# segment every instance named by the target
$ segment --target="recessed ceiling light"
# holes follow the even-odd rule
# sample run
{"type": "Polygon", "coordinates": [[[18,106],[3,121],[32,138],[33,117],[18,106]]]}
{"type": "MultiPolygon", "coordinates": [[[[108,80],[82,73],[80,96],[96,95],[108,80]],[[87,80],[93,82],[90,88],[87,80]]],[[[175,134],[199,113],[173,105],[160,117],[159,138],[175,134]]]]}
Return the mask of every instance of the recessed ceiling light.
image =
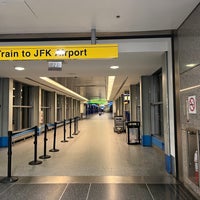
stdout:
{"type": "Polygon", "coordinates": [[[15,69],[15,70],[19,71],[23,71],[25,68],[20,66],[16,66],[15,69]]]}
{"type": "Polygon", "coordinates": [[[114,69],[118,69],[120,67],[118,66],[112,66],[109,68],[114,69]]]}
{"type": "Polygon", "coordinates": [[[115,76],[108,76],[108,80],[107,93],[107,100],[110,100],[110,97],[112,90],[115,78],[115,76]]]}

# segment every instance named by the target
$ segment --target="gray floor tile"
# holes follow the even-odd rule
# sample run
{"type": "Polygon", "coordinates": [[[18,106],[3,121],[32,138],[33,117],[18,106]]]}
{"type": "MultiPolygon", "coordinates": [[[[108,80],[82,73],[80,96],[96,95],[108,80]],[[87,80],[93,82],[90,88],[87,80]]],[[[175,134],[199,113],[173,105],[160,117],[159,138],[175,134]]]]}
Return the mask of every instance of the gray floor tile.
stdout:
{"type": "MultiPolygon", "coordinates": [[[[80,133],[66,143],[59,142],[63,139],[63,127],[58,128],[56,146],[60,151],[55,153],[49,152],[47,153],[52,157],[49,159],[43,160],[42,164],[38,165],[29,165],[28,163],[33,160],[34,147],[33,142],[33,138],[17,143],[13,145],[12,166],[12,175],[15,176],[156,176],[169,177],[170,175],[166,173],[165,166],[164,153],[157,150],[151,147],[144,147],[141,145],[127,145],[127,134],[120,134],[114,133],[113,128],[114,124],[113,119],[110,119],[111,114],[105,113],[100,117],[97,115],[92,115],[90,119],[86,120],[81,120],[79,123],[79,127],[80,133]]],[[[2,149],[0,159],[1,165],[0,172],[0,176],[5,176],[7,167],[7,149],[2,149]]],[[[38,156],[43,154],[43,133],[38,138],[38,156]]],[[[52,148],[53,140],[53,131],[48,131],[47,151],[52,148]]],[[[67,125],[67,132],[69,127],[67,125]]]]}
{"type": "Polygon", "coordinates": [[[68,184],[68,185],[61,199],[62,200],[86,200],[88,192],[90,185],[91,184],[68,184]]]}
{"type": "Polygon", "coordinates": [[[14,185],[12,184],[4,184],[0,183],[0,195],[8,189],[12,187],[14,185]]]}
{"type": "Polygon", "coordinates": [[[145,184],[92,184],[91,186],[88,200],[152,200],[152,199],[145,184]]]}
{"type": "Polygon", "coordinates": [[[177,198],[176,194],[172,189],[170,186],[171,185],[161,184],[154,184],[150,185],[148,184],[149,189],[153,197],[153,199],[158,200],[170,200],[168,199],[173,200],[178,199],[180,198],[177,198]]]}
{"type": "Polygon", "coordinates": [[[181,184],[170,184],[171,187],[176,194],[176,196],[180,197],[176,199],[187,200],[189,200],[187,199],[192,200],[196,200],[196,199],[185,187],[181,184]]]}
{"type": "Polygon", "coordinates": [[[0,195],[0,199],[3,200],[58,200],[62,194],[66,186],[65,184],[53,184],[55,185],[49,184],[25,184],[15,184],[17,185],[12,185],[14,186],[10,188],[0,195]]]}
{"type": "MultiPolygon", "coordinates": [[[[165,171],[165,166],[164,153],[151,147],[144,147],[141,145],[127,145],[127,134],[117,134],[113,132],[113,120],[106,113],[100,117],[94,114],[89,120],[81,120],[79,124],[79,129],[81,132],[67,143],[60,142],[63,138],[63,127],[58,129],[56,147],[61,150],[56,153],[50,153],[52,158],[44,160],[41,165],[30,165],[27,163],[33,159],[33,138],[13,145],[12,168],[12,172],[13,176],[18,176],[19,180],[13,184],[0,184],[0,200],[130,200],[144,200],[181,199],[194,200],[184,193],[182,188],[175,184],[175,179],[165,171]]],[[[3,177],[6,175],[7,163],[7,149],[0,149],[1,154],[0,161],[1,161],[0,176],[3,177]]],[[[42,155],[43,151],[43,135],[38,137],[38,155],[42,155]]],[[[49,131],[47,149],[52,148],[53,136],[52,131],[49,131]]]]}
{"type": "Polygon", "coordinates": [[[149,189],[152,195],[154,200],[188,200],[195,200],[195,198],[184,188],[180,187],[180,185],[176,184],[171,185],[167,184],[148,184],[147,186],[149,189]]]}

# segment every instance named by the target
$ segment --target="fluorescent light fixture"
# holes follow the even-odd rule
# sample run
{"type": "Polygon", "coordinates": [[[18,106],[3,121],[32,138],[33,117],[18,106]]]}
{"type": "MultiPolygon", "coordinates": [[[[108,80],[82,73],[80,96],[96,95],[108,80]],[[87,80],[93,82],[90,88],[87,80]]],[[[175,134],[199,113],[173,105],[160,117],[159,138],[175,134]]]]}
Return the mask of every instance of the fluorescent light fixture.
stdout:
{"type": "Polygon", "coordinates": [[[108,81],[107,94],[107,100],[110,100],[110,97],[112,90],[115,78],[115,76],[108,76],[108,81]]]}
{"type": "Polygon", "coordinates": [[[200,87],[200,85],[197,85],[193,86],[183,89],[180,90],[180,92],[182,92],[190,90],[195,89],[200,87]]]}
{"type": "Polygon", "coordinates": [[[87,99],[84,97],[83,97],[80,95],[67,88],[55,81],[47,77],[40,77],[41,79],[47,82],[52,85],[57,87],[57,88],[61,89],[67,93],[69,95],[79,99],[80,100],[88,101],[88,99],[87,99]]]}
{"type": "Polygon", "coordinates": [[[187,64],[186,67],[194,67],[198,65],[199,64],[192,63],[191,64],[187,64]]]}
{"type": "Polygon", "coordinates": [[[111,69],[118,69],[120,67],[118,66],[110,66],[111,69]]]}
{"type": "Polygon", "coordinates": [[[20,71],[26,70],[25,69],[25,68],[21,66],[17,66],[16,65],[15,70],[20,71]]]}
{"type": "Polygon", "coordinates": [[[124,101],[130,101],[130,94],[124,94],[124,101]]]}

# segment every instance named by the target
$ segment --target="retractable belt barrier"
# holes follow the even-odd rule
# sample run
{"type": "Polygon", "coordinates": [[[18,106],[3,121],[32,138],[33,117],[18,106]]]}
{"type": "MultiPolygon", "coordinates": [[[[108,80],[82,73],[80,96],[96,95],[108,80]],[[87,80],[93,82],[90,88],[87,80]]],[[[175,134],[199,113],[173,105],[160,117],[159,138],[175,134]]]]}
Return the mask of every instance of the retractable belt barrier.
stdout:
{"type": "Polygon", "coordinates": [[[74,138],[72,136],[72,118],[70,118],[69,121],[69,134],[68,138],[70,139],[74,138]]]}
{"type": "MultiPolygon", "coordinates": [[[[0,181],[2,183],[10,183],[15,182],[19,179],[17,177],[13,177],[11,174],[12,170],[12,145],[13,141],[12,143],[12,138],[22,135],[28,132],[32,132],[36,133],[35,135],[37,136],[37,133],[38,127],[34,127],[21,131],[15,131],[17,132],[8,131],[8,158],[7,173],[7,177],[6,177],[1,180],[0,181]]],[[[37,157],[37,151],[35,148],[35,154],[34,158],[38,158],[37,157]]],[[[37,145],[37,140],[36,143],[37,145]]],[[[36,160],[38,159],[34,159],[36,160]]]]}
{"type": "Polygon", "coordinates": [[[66,120],[65,118],[63,126],[64,130],[63,128],[64,133],[63,136],[63,140],[60,142],[64,142],[62,143],[67,142],[69,141],[67,140],[66,139],[66,120]]]}
{"type": "Polygon", "coordinates": [[[51,156],[46,154],[46,144],[48,139],[47,138],[48,125],[46,124],[45,123],[44,137],[44,154],[38,158],[43,159],[47,159],[51,157],[51,156]]]}
{"type": "Polygon", "coordinates": [[[81,119],[79,117],[75,117],[74,120],[74,131],[73,135],[78,135],[80,131],[78,129],[78,121],[81,119]]]}
{"type": "MultiPolygon", "coordinates": [[[[1,180],[0,181],[2,183],[9,183],[16,182],[18,179],[18,177],[14,177],[11,175],[12,167],[12,142],[13,144],[12,138],[13,138],[24,135],[27,133],[32,132],[34,132],[34,143],[33,141],[34,147],[34,160],[29,162],[29,165],[38,165],[42,163],[42,161],[37,159],[37,147],[38,141],[37,143],[37,138],[39,134],[39,130],[38,126],[36,126],[22,131],[18,131],[12,132],[13,131],[8,131],[8,158],[7,173],[7,177],[5,177],[1,180]]],[[[56,152],[60,150],[58,149],[56,149],[56,139],[57,125],[63,124],[64,139],[60,142],[68,142],[68,140],[66,140],[66,125],[69,124],[69,137],[67,138],[73,138],[72,135],[72,124],[74,121],[74,134],[78,135],[77,134],[81,131],[78,131],[78,122],[80,119],[79,117],[75,117],[75,118],[58,122],[56,122],[53,124],[45,124],[44,127],[44,140],[43,138],[44,144],[44,154],[38,158],[43,159],[47,159],[51,157],[51,156],[46,154],[46,150],[47,146],[46,144],[48,139],[47,138],[47,133],[49,129],[50,126],[54,127],[53,146],[54,147],[50,150],[48,151],[52,152],[56,152]]]]}
{"type": "Polygon", "coordinates": [[[37,126],[35,126],[34,142],[34,160],[29,162],[29,165],[38,165],[42,163],[42,161],[38,160],[37,159],[37,142],[38,130],[39,130],[37,126]]]}
{"type": "Polygon", "coordinates": [[[19,179],[16,177],[11,176],[12,166],[12,131],[8,131],[8,158],[7,173],[7,177],[6,177],[1,180],[0,181],[2,183],[12,183],[17,181],[19,179]]]}
{"type": "Polygon", "coordinates": [[[57,122],[55,122],[54,125],[54,131],[53,144],[53,148],[48,151],[53,152],[58,152],[59,150],[60,149],[56,149],[56,140],[57,126],[57,122]]]}

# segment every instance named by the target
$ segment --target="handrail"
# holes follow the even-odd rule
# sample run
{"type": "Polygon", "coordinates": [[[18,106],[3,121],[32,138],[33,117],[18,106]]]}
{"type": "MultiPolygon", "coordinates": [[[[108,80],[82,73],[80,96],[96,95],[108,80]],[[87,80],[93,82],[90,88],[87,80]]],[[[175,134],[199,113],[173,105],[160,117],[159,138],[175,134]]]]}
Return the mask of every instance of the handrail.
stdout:
{"type": "Polygon", "coordinates": [[[35,125],[34,127],[23,130],[17,131],[13,131],[12,133],[12,137],[13,137],[17,135],[20,136],[18,135],[22,135],[26,133],[31,132],[35,130],[35,125]]]}
{"type": "MultiPolygon", "coordinates": [[[[75,131],[74,133],[75,135],[79,133],[78,129],[77,125],[78,127],[77,121],[80,120],[80,117],[76,116],[76,117],[68,119],[64,119],[63,121],[58,121],[53,123],[48,123],[46,124],[48,128],[48,131],[50,127],[55,128],[55,124],[56,122],[56,126],[60,125],[64,125],[65,122],[65,125],[70,125],[70,136],[67,138],[74,138],[71,135],[71,124],[74,123],[75,125],[74,124],[74,129],[76,129],[76,133],[75,131]]],[[[28,128],[23,130],[17,131],[13,131],[12,133],[12,137],[14,138],[18,138],[16,137],[23,136],[23,135],[25,136],[21,138],[24,139],[26,138],[26,134],[29,133],[34,132],[34,128],[36,127],[30,127],[32,128],[28,128]]],[[[45,128],[45,127],[43,124],[41,128],[45,128]]]]}

